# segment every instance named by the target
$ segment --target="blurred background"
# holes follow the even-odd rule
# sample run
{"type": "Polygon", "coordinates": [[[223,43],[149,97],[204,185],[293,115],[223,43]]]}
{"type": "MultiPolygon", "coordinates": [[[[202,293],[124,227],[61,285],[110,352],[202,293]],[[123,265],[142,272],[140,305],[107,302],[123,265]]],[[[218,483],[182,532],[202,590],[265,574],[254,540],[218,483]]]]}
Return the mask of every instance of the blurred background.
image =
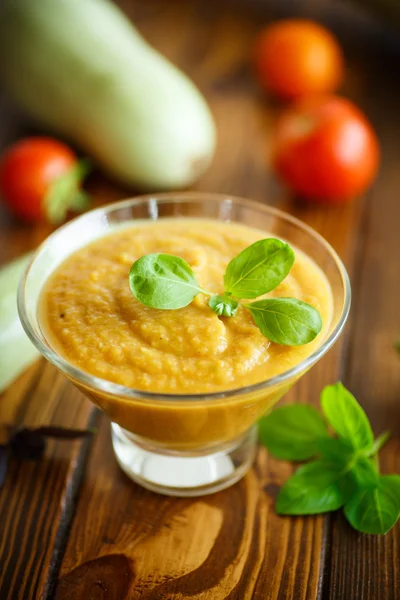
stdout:
{"type": "MultiPolygon", "coordinates": [[[[81,211],[141,193],[186,189],[242,196],[284,209],[316,229],[335,248],[348,269],[352,284],[353,306],[345,335],[316,367],[288,395],[288,400],[317,404],[321,387],[340,378],[362,404],[377,434],[390,428],[393,436],[380,455],[382,473],[399,473],[399,355],[394,348],[400,336],[399,304],[400,142],[400,0],[56,0],[0,0],[0,305],[0,445],[7,441],[5,423],[87,426],[88,406],[68,388],[54,386],[54,370],[49,366],[42,380],[31,371],[15,379],[36,356],[19,325],[15,299],[19,279],[31,252],[55,229],[81,211]]],[[[289,474],[289,467],[261,453],[259,458],[252,485],[266,491],[268,535],[263,559],[257,528],[264,522],[254,518],[254,545],[248,546],[261,565],[254,597],[295,598],[293,590],[300,585],[306,598],[398,598],[398,528],[386,536],[363,536],[349,530],[342,519],[284,521],[274,514],[270,496],[289,474]]],[[[77,522],[78,537],[87,545],[94,539],[94,556],[110,553],[108,533],[134,531],[131,507],[137,506],[137,522],[158,526],[169,510],[160,509],[160,498],[141,495],[117,475],[106,426],[102,427],[88,472],[86,505],[93,518],[77,522]],[[110,494],[122,492],[128,509],[117,511],[122,524],[108,528],[110,494]],[[99,505],[91,500],[95,484],[98,490],[99,505]],[[80,527],[88,521],[88,535],[82,536],[80,527]],[[102,538],[101,515],[106,523],[102,538]]],[[[82,472],[73,450],[57,447],[63,463],[47,458],[28,494],[29,515],[57,515],[64,482],[82,472]]],[[[12,521],[19,522],[14,543],[5,545],[6,559],[24,554],[18,531],[27,530],[27,541],[43,544],[32,554],[46,571],[52,546],[38,525],[32,537],[20,491],[33,481],[25,462],[8,480],[14,502],[5,501],[12,521]]],[[[227,542],[215,547],[225,577],[248,520],[249,501],[237,486],[233,494],[210,500],[226,514],[227,542]]],[[[213,562],[206,560],[197,576],[178,579],[191,596],[214,579],[213,562]]],[[[26,582],[37,581],[19,561],[26,582]]],[[[243,579],[250,581],[253,572],[245,567],[243,579]]],[[[196,513],[192,513],[197,530],[203,532],[196,513]]],[[[9,577],[20,585],[10,565],[9,577]]],[[[82,556],[73,548],[74,562],[82,556]]],[[[238,586],[231,595],[243,593],[238,586]]]]}
{"type": "MultiPolygon", "coordinates": [[[[34,13],[15,25],[3,26],[7,31],[3,36],[1,61],[10,65],[2,77],[0,142],[3,153],[15,141],[35,135],[50,135],[69,144],[74,152],[91,160],[92,171],[85,185],[93,206],[141,191],[196,186],[200,189],[244,195],[270,203],[293,200],[284,191],[292,183],[280,175],[272,161],[276,146],[274,128],[277,117],[286,110],[293,98],[283,97],[270,86],[268,69],[262,74],[257,64],[268,61],[267,50],[258,46],[260,36],[274,23],[283,19],[310,19],[321,24],[334,35],[344,61],[335,84],[326,83],[327,91],[347,96],[363,111],[384,144],[385,127],[397,128],[398,68],[400,42],[395,23],[400,11],[397,3],[390,0],[361,2],[330,0],[307,1],[301,0],[194,1],[190,0],[148,1],[119,0],[114,2],[155,49],[174,64],[194,82],[210,107],[216,127],[217,139],[215,155],[209,150],[210,166],[204,171],[202,167],[196,176],[170,182],[147,176],[144,185],[132,167],[132,175],[121,181],[108,156],[99,167],[93,142],[75,135],[65,116],[81,122],[83,130],[95,105],[101,102],[102,88],[95,81],[86,86],[78,101],[82,115],[77,115],[72,93],[79,94],[78,83],[71,86],[74,70],[64,70],[62,52],[70,52],[70,61],[75,60],[76,77],[95,78],[93,71],[113,65],[122,86],[130,84],[129,64],[121,65],[118,56],[118,27],[113,24],[108,30],[103,22],[100,31],[102,42],[100,59],[88,46],[91,36],[96,35],[96,10],[90,15],[79,9],[62,25],[62,16],[53,15],[54,22],[46,13],[38,26],[34,13]],[[74,26],[74,18],[87,19],[88,36],[77,44],[64,42],[53,54],[51,36],[74,26]],[[51,116],[58,93],[65,105],[56,119],[51,116]],[[57,79],[57,95],[46,83],[57,79]],[[25,45],[17,53],[13,51],[19,42],[23,38],[25,45]],[[32,53],[37,52],[31,65],[25,65],[32,53]],[[35,60],[45,63],[35,71],[35,60]],[[41,34],[41,43],[35,46],[35,37],[41,34]],[[26,82],[24,89],[18,89],[23,78],[26,82]],[[82,65],[75,59],[78,53],[82,59],[82,65]],[[46,43],[50,49],[46,55],[46,43]]],[[[158,105],[152,108],[155,121],[163,119],[163,87],[156,68],[155,79],[137,101],[138,105],[147,103],[156,93],[158,105]]],[[[315,39],[304,31],[304,38],[291,52],[324,53],[327,40],[315,39]]],[[[290,57],[271,47],[277,71],[289,70],[289,76],[295,77],[299,66],[290,64],[290,57]]],[[[8,208],[0,207],[3,227],[22,228],[27,234],[31,231],[11,216],[15,211],[11,197],[8,208]]],[[[329,51],[324,63],[319,67],[310,60],[309,70],[304,77],[306,90],[301,95],[308,97],[307,78],[313,78],[313,69],[322,69],[325,73],[334,68],[329,51]]],[[[125,127],[131,139],[137,136],[134,111],[141,112],[141,106],[126,110],[125,127]]],[[[108,103],[109,130],[113,128],[120,106],[117,101],[108,103]]],[[[94,143],[103,147],[109,143],[109,132],[103,127],[94,143]]],[[[27,11],[29,2],[2,0],[4,5],[19,4],[27,11]]],[[[57,12],[47,0],[36,2],[46,6],[42,13],[57,12]]],[[[134,48],[130,60],[142,60],[141,51],[134,48]]],[[[177,90],[177,106],[186,105],[177,90]]],[[[179,120],[179,109],[166,115],[179,120]]],[[[383,161],[390,156],[382,146],[383,161]]],[[[95,129],[99,125],[94,118],[90,126],[95,129]]],[[[3,184],[3,200],[9,195],[3,184]]],[[[133,164],[137,155],[133,152],[130,159],[133,164]]],[[[39,12],[30,7],[29,13],[39,12]]]]}
{"type": "MultiPolygon", "coordinates": [[[[144,192],[191,189],[245,196],[287,210],[316,228],[333,244],[352,272],[364,252],[365,237],[374,240],[367,272],[380,274],[386,255],[398,256],[397,231],[392,222],[398,223],[399,209],[400,114],[399,109],[400,7],[395,0],[360,2],[332,0],[145,0],[87,0],[83,2],[2,0],[0,26],[0,237],[0,263],[6,263],[32,250],[56,227],[83,210],[144,192]],[[379,216],[384,211],[390,211],[391,219],[379,216]]],[[[15,319],[14,295],[17,278],[8,276],[3,282],[13,307],[2,312],[15,319]]]]}

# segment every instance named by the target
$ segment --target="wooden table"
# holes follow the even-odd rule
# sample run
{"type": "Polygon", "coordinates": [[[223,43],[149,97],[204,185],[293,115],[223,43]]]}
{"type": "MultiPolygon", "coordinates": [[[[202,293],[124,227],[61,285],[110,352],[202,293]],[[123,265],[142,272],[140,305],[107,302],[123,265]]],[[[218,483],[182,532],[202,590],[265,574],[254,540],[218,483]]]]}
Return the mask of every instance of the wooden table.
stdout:
{"type": "MultiPolygon", "coordinates": [[[[275,493],[292,471],[289,464],[275,461],[261,447],[253,470],[239,483],[227,491],[195,500],[161,497],[136,486],[119,470],[111,450],[109,423],[71,384],[43,359],[22,375],[0,400],[14,422],[22,425],[53,424],[78,427],[97,426],[99,432],[92,441],[51,442],[42,461],[13,462],[0,497],[0,598],[12,600],[46,598],[68,599],[197,600],[315,600],[400,599],[400,525],[384,537],[361,535],[350,529],[341,514],[311,518],[280,518],[274,512],[275,493]]],[[[284,4],[289,10],[314,15],[328,23],[339,35],[347,53],[348,67],[344,93],[360,104],[377,128],[384,156],[378,181],[365,197],[345,207],[321,207],[300,205],[276,183],[267,162],[269,133],[278,106],[260,93],[249,70],[248,59],[253,38],[260,25],[279,13],[279,3],[248,2],[241,5],[226,2],[128,1],[120,2],[151,43],[189,74],[208,98],[218,124],[219,142],[214,164],[194,189],[241,195],[283,208],[316,228],[336,248],[351,273],[354,299],[350,322],[341,340],[283,401],[317,403],[322,387],[341,378],[365,407],[377,434],[389,427],[394,435],[382,453],[382,472],[400,472],[400,362],[392,344],[400,334],[399,306],[400,210],[400,93],[398,83],[400,42],[395,33],[332,3],[284,4]]],[[[47,226],[29,227],[16,222],[3,210],[1,214],[0,260],[4,262],[36,246],[51,231],[47,226]]],[[[1,101],[1,146],[28,132],[13,106],[1,101]]],[[[133,193],[96,174],[88,185],[98,205],[133,193]]]]}

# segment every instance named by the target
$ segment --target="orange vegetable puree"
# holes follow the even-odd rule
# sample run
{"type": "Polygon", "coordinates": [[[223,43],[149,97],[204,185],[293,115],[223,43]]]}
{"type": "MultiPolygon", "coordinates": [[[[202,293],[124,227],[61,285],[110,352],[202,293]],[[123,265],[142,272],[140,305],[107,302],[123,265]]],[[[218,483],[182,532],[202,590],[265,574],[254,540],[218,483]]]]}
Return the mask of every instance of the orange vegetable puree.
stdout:
{"type": "MultiPolygon", "coordinates": [[[[200,293],[189,306],[176,310],[159,310],[146,307],[134,298],[129,287],[128,275],[131,264],[145,253],[162,252],[178,255],[189,263],[203,289],[217,293],[223,293],[223,275],[229,261],[242,250],[257,240],[271,236],[265,232],[242,225],[215,221],[183,219],[167,219],[153,223],[139,224],[116,230],[73,253],[50,276],[42,294],[39,312],[44,333],[51,346],[69,362],[87,373],[138,390],[170,394],[190,394],[214,392],[247,386],[272,377],[291,368],[313,352],[321,343],[329,329],[332,312],[332,297],[329,284],[324,274],[310,258],[295,248],[296,260],[288,277],[267,297],[290,296],[309,302],[321,312],[324,328],[313,342],[299,347],[282,346],[271,342],[262,335],[248,311],[240,307],[235,318],[218,317],[207,305],[207,298],[200,293]]],[[[178,446],[214,442],[238,434],[283,394],[286,389],[279,388],[255,397],[236,397],[232,402],[213,400],[213,404],[141,401],[94,394],[93,399],[108,412],[111,418],[135,433],[167,444],[173,442],[178,446]]]]}

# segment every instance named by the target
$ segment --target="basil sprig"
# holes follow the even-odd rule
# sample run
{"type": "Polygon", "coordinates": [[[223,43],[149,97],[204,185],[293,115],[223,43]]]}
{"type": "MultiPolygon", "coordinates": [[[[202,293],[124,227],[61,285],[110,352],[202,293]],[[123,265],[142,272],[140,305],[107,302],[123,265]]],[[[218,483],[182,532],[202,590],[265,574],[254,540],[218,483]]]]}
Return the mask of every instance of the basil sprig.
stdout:
{"type": "Polygon", "coordinates": [[[253,299],[272,291],[285,279],[294,263],[295,255],[289,245],[275,238],[268,238],[256,242],[245,249],[228,264],[224,277],[225,292],[217,296],[201,288],[189,264],[181,258],[173,255],[158,253],[143,256],[133,263],[129,275],[130,288],[135,298],[146,306],[159,309],[178,309],[189,305],[198,293],[202,293],[210,297],[209,306],[218,316],[231,317],[236,315],[239,305],[250,311],[256,324],[264,336],[278,344],[295,346],[310,343],[322,329],[322,321],[319,312],[309,304],[293,298],[271,298],[249,303],[240,303],[240,299],[253,299]]]}
{"type": "Polygon", "coordinates": [[[293,265],[295,256],[289,245],[275,238],[268,238],[256,242],[246,248],[228,264],[224,277],[225,290],[230,294],[240,299],[254,299],[273,290],[285,279],[293,265]]]}
{"type": "Polygon", "coordinates": [[[177,309],[187,306],[202,289],[198,283],[192,270],[186,261],[178,257],[166,254],[157,253],[143,256],[132,265],[129,276],[130,287],[137,300],[150,307],[161,309],[177,309]]]}
{"type": "Polygon", "coordinates": [[[210,298],[209,303],[210,308],[218,315],[228,317],[235,316],[237,312],[239,306],[239,302],[233,298],[225,295],[215,295],[210,298]]]}
{"type": "Polygon", "coordinates": [[[295,346],[311,342],[321,330],[322,326],[322,320],[319,312],[312,306],[302,301],[292,298],[272,298],[251,303],[245,306],[251,313],[255,322],[265,337],[276,343],[295,346]]]}
{"type": "Polygon", "coordinates": [[[373,534],[385,534],[394,526],[400,515],[400,475],[380,475],[377,454],[390,435],[387,431],[375,440],[370,423],[365,413],[352,394],[340,382],[324,388],[321,395],[322,415],[312,406],[303,404],[284,406],[273,411],[259,422],[260,441],[268,448],[270,453],[278,458],[293,461],[312,460],[299,468],[280,490],[276,504],[277,514],[290,515],[320,514],[342,508],[347,519],[353,528],[361,532],[373,534]]]}

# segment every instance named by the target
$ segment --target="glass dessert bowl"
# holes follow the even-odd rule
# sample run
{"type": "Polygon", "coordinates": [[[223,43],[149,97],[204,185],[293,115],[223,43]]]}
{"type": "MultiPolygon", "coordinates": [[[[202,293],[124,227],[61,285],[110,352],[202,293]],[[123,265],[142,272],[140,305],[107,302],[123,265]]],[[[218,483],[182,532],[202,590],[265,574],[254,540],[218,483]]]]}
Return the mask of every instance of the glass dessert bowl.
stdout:
{"type": "MultiPolygon", "coordinates": [[[[113,447],[119,465],[131,479],[153,491],[178,496],[198,496],[224,489],[239,480],[250,467],[255,454],[257,438],[256,423],[286,392],[336,341],[346,321],[350,304],[350,286],[345,268],[334,251],[322,237],[298,220],[276,209],[243,199],[203,193],[171,193],[138,197],[93,210],[58,229],[39,247],[21,282],[18,295],[19,314],[25,331],[41,353],[107,414],[111,421],[113,447]],[[323,330],[314,341],[299,349],[289,347],[283,353],[272,344],[266,361],[261,361],[256,378],[238,376],[230,381],[211,367],[229,363],[220,360],[226,348],[210,350],[215,341],[212,327],[224,327],[208,306],[206,318],[201,304],[185,312],[139,309],[133,296],[129,296],[128,274],[130,265],[141,254],[137,249],[131,254],[114,249],[129,235],[134,242],[142,230],[153,244],[151,222],[166,224],[161,237],[154,245],[157,251],[169,253],[171,240],[176,244],[177,233],[190,242],[190,235],[196,238],[194,248],[204,234],[215,238],[217,247],[226,245],[229,240],[218,240],[227,227],[218,228],[217,223],[230,223],[229,228],[241,239],[240,227],[284,240],[309,261],[303,262],[304,276],[310,268],[321,274],[314,282],[304,277],[308,287],[327,285],[329,289],[329,314],[323,330]],[[123,303],[124,321],[119,323],[98,312],[97,297],[102,304],[102,288],[95,287],[115,269],[107,255],[103,271],[95,262],[96,253],[87,252],[95,243],[118,257],[117,271],[126,274],[113,292],[112,305],[114,313],[120,311],[123,303]],[[202,311],[202,320],[209,318],[209,338],[203,343],[196,329],[199,325],[191,322],[193,311],[202,311]],[[118,345],[119,327],[135,332],[135,346],[126,351],[124,342],[118,345]],[[155,344],[142,331],[159,332],[169,320],[172,324],[168,336],[155,344]],[[70,264],[61,283],[55,284],[55,275],[79,250],[78,261],[70,264]],[[192,354],[190,381],[184,385],[175,385],[187,368],[188,353],[192,354]],[[43,312],[44,298],[50,297],[54,287],[53,311],[43,312]],[[70,295],[69,287],[77,289],[79,303],[77,313],[70,309],[77,298],[70,295]],[[49,324],[55,322],[64,347],[51,334],[49,324]],[[284,356],[291,358],[283,370],[280,363],[284,356]],[[146,354],[153,356],[151,364],[142,363],[146,354]],[[165,371],[164,364],[172,364],[176,371],[165,371]],[[82,326],[76,337],[76,326],[82,316],[82,326]],[[70,348],[79,348],[74,356],[70,348]]],[[[257,335],[252,324],[244,323],[233,345],[247,347],[247,336],[257,335]]],[[[241,362],[236,347],[231,369],[241,362]]],[[[182,246],[182,252],[197,260],[191,249],[182,246]]],[[[214,264],[211,254],[202,262],[214,264]]],[[[271,343],[263,338],[263,349],[271,343]]]]}

